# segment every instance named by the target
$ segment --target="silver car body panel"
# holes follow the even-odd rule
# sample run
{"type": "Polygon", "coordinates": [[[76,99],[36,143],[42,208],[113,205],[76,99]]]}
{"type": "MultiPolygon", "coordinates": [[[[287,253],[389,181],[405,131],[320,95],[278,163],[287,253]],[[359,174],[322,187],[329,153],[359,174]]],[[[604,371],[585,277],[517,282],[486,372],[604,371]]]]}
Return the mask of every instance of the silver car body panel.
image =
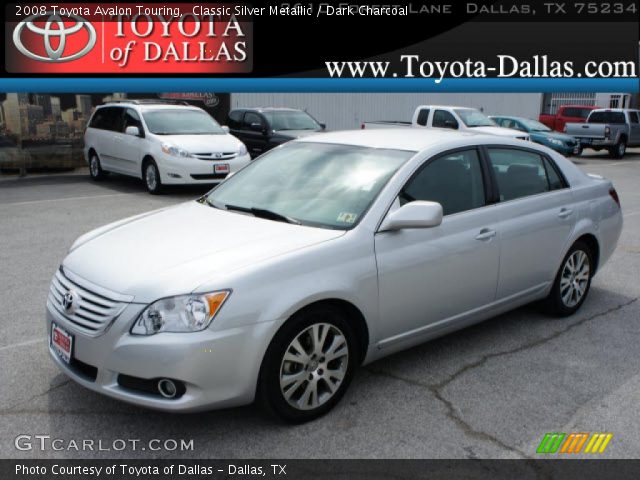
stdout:
{"type": "Polygon", "coordinates": [[[131,301],[102,335],[88,336],[48,302],[47,325],[54,321],[74,335],[74,357],[99,369],[94,382],[69,368],[51,351],[52,356],[63,371],[88,388],[136,404],[164,410],[188,411],[245,404],[253,400],[262,359],[273,336],[291,315],[314,302],[331,299],[352,304],[365,318],[369,339],[365,363],[498,314],[547,295],[563,257],[576,239],[588,233],[598,239],[600,267],[611,256],[623,226],[620,210],[609,194],[610,181],[588,176],[566,158],[543,146],[502,137],[435,130],[396,129],[330,133],[298,139],[293,142],[333,143],[408,150],[418,152],[397,171],[353,230],[345,231],[306,227],[261,219],[192,202],[127,219],[80,237],[63,263],[63,269],[104,288],[131,297],[131,301]],[[500,203],[445,217],[439,227],[391,232],[377,232],[387,212],[397,208],[396,196],[404,184],[426,160],[446,150],[477,145],[515,146],[544,153],[557,164],[571,188],[500,203]],[[164,333],[148,336],[130,335],[129,330],[146,305],[160,298],[194,292],[208,292],[230,288],[234,291],[208,329],[198,333],[164,333]],[[118,373],[147,378],[169,377],[183,380],[187,386],[186,394],[175,401],[121,389],[116,380],[118,373]],[[474,238],[485,228],[497,232],[485,242],[474,238]],[[572,210],[568,217],[560,218],[561,209],[572,210]]]}

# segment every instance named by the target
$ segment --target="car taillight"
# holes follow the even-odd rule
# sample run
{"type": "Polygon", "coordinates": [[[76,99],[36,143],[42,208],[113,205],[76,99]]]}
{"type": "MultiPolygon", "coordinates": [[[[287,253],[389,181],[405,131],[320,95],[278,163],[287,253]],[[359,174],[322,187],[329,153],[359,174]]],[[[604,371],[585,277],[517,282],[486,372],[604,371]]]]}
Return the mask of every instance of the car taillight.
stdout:
{"type": "Polygon", "coordinates": [[[621,207],[620,202],[620,200],[617,191],[613,187],[609,189],[609,194],[614,201],[618,206],[619,207],[621,207]]]}

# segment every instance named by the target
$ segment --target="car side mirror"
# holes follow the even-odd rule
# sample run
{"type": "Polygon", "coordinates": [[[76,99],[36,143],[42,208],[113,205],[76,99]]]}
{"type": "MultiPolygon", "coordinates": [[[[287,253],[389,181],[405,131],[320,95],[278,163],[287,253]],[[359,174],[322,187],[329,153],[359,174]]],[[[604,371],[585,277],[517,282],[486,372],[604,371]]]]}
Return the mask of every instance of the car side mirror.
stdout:
{"type": "Polygon", "coordinates": [[[413,201],[388,214],[380,226],[379,231],[394,231],[411,228],[429,228],[437,226],[442,223],[443,211],[441,204],[436,202],[426,201],[413,201]]]}
{"type": "Polygon", "coordinates": [[[226,125],[222,125],[221,127],[224,132],[228,134],[230,132],[230,128],[226,125]]]}
{"type": "Polygon", "coordinates": [[[458,123],[452,120],[446,120],[444,123],[445,128],[454,129],[458,129],[458,123]]]}
{"type": "Polygon", "coordinates": [[[140,129],[136,126],[127,126],[125,130],[125,134],[133,136],[140,137],[140,129]]]}
{"type": "Polygon", "coordinates": [[[326,130],[326,123],[320,122],[319,124],[322,130],[326,130]]]}

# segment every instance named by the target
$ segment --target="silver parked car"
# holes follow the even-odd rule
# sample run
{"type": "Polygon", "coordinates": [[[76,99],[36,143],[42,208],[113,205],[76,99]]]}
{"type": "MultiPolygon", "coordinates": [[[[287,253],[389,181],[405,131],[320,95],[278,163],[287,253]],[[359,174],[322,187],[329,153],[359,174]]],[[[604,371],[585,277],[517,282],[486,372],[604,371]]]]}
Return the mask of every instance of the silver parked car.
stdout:
{"type": "Polygon", "coordinates": [[[257,398],[285,420],[296,422],[312,419],[330,410],[344,394],[357,366],[539,299],[551,313],[562,316],[574,313],[586,299],[592,277],[614,251],[623,223],[617,194],[610,181],[586,174],[552,149],[511,138],[439,130],[395,129],[338,132],[296,140],[267,153],[199,199],[117,222],[87,233],[76,241],[53,278],[46,308],[51,356],[62,371],[86,388],[138,405],[169,411],[193,411],[246,404],[257,398]]]}

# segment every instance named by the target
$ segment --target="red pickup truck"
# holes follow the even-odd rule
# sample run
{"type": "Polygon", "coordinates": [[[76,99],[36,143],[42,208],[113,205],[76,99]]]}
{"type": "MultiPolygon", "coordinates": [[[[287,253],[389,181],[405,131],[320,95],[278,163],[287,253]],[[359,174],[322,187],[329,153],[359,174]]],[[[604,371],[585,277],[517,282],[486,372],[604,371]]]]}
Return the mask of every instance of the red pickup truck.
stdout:
{"type": "Polygon", "coordinates": [[[542,114],[539,117],[539,121],[553,130],[564,133],[565,123],[584,123],[586,120],[590,112],[598,108],[597,106],[573,105],[564,105],[559,107],[556,115],[542,114]]]}

